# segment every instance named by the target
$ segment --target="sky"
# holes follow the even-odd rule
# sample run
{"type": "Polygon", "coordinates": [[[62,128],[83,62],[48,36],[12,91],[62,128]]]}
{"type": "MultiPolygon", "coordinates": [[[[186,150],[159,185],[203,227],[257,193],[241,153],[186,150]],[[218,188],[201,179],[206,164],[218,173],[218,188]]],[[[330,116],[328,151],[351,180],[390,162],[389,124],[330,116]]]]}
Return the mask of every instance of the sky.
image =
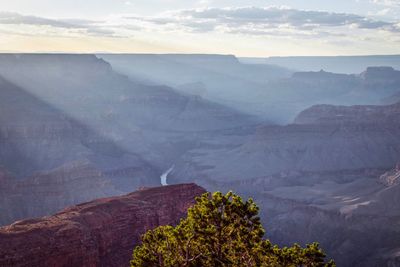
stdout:
{"type": "Polygon", "coordinates": [[[236,0],[92,0],[0,0],[0,52],[56,52],[89,53],[107,52],[112,53],[196,53],[229,54],[252,57],[284,56],[400,54],[400,0],[288,0],[284,1],[236,0]]]}

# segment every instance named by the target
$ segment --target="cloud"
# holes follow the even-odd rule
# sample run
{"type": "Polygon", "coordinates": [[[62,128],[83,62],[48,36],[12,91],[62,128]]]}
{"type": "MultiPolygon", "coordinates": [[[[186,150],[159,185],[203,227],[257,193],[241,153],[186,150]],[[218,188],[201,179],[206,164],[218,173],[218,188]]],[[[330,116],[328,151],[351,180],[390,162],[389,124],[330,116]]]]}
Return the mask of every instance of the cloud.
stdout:
{"type": "MultiPolygon", "coordinates": [[[[341,27],[376,30],[381,30],[393,32],[399,32],[398,24],[390,22],[375,20],[371,18],[353,14],[318,11],[299,10],[283,7],[241,7],[237,8],[211,8],[184,10],[165,13],[163,16],[144,18],[140,19],[155,24],[163,25],[169,24],[191,32],[223,31],[230,32],[241,32],[251,34],[255,32],[259,34],[263,32],[266,34],[277,29],[284,30],[290,29],[300,31],[315,31],[317,32],[323,28],[339,28],[341,27]]],[[[132,19],[138,19],[136,16],[132,19]]]]}
{"type": "Polygon", "coordinates": [[[371,2],[375,4],[391,7],[400,7],[400,1],[398,0],[372,0],[371,2]]]}
{"type": "MultiPolygon", "coordinates": [[[[0,12],[0,25],[20,25],[41,27],[42,26],[58,29],[68,30],[61,33],[86,33],[89,35],[94,35],[111,36],[115,33],[108,29],[102,28],[99,24],[103,23],[98,21],[93,21],[81,19],[67,19],[63,20],[51,19],[41,17],[33,16],[22,15],[17,13],[9,12],[0,12]]],[[[12,34],[12,29],[8,31],[12,34]]]]}
{"type": "Polygon", "coordinates": [[[175,10],[152,16],[117,14],[108,16],[101,21],[96,21],[81,19],[54,19],[32,16],[27,16],[15,13],[0,12],[0,25],[15,25],[2,30],[12,31],[25,25],[28,29],[17,32],[21,34],[30,33],[33,26],[38,33],[72,36],[129,37],[139,34],[155,36],[154,34],[187,33],[210,33],[254,36],[258,37],[293,38],[299,39],[320,38],[365,38],[369,36],[378,36],[382,34],[386,37],[395,38],[400,31],[400,23],[374,19],[370,17],[353,14],[293,9],[294,8],[270,6],[272,7],[245,7],[189,9],[183,10],[175,10]]]}
{"type": "Polygon", "coordinates": [[[27,16],[21,15],[17,13],[5,12],[0,12],[0,24],[21,24],[30,25],[45,26],[49,26],[63,28],[82,28],[81,26],[70,23],[65,22],[58,20],[54,20],[40,17],[32,16],[27,16]]]}

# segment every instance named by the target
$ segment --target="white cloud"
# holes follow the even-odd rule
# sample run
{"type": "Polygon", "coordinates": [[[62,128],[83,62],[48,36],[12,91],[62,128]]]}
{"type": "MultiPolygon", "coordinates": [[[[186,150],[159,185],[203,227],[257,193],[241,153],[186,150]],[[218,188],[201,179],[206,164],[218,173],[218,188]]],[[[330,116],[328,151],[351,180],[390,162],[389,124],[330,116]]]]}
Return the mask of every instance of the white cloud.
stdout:
{"type": "Polygon", "coordinates": [[[392,7],[400,7],[400,1],[398,0],[372,0],[372,3],[385,6],[392,7]]]}
{"type": "MultiPolygon", "coordinates": [[[[261,46],[266,42],[273,43],[277,47],[284,46],[288,43],[307,45],[314,47],[317,42],[322,46],[329,43],[331,51],[335,47],[342,49],[343,43],[347,46],[352,43],[357,47],[374,47],[378,46],[390,47],[391,50],[399,44],[400,23],[371,17],[347,13],[339,13],[320,11],[302,10],[285,7],[265,7],[206,8],[174,10],[151,16],[119,14],[110,15],[98,21],[79,19],[52,19],[34,16],[28,16],[15,13],[0,12],[0,30],[3,35],[36,36],[58,36],[78,39],[89,36],[102,37],[107,37],[107,47],[117,47],[126,40],[134,38],[144,43],[155,42],[167,47],[176,47],[184,42],[186,47],[192,46],[203,47],[213,40],[243,40],[243,44],[228,42],[232,47],[237,46],[244,50],[248,45],[261,46]],[[199,44],[194,44],[194,39],[198,40],[199,44]],[[117,37],[122,37],[115,40],[111,40],[117,37]]],[[[384,51],[380,53],[393,53],[384,51]]]]}
{"type": "MultiPolygon", "coordinates": [[[[0,12],[0,25],[9,25],[9,32],[13,32],[13,29],[19,29],[24,26],[34,31],[31,33],[35,34],[35,30],[31,27],[37,27],[36,32],[41,33],[45,31],[49,31],[50,28],[53,28],[52,33],[58,29],[59,29],[59,34],[76,33],[92,35],[111,36],[115,33],[112,30],[100,27],[103,22],[99,21],[93,21],[82,19],[67,19],[61,20],[55,19],[51,19],[35,16],[29,16],[11,12],[0,12]]],[[[17,33],[22,33],[19,31],[14,31],[17,33]]]]}
{"type": "Polygon", "coordinates": [[[353,14],[318,11],[298,10],[285,7],[268,7],[264,8],[254,7],[242,7],[240,8],[210,8],[183,10],[167,12],[160,16],[154,17],[143,17],[133,16],[128,18],[135,20],[157,25],[161,28],[167,26],[189,32],[206,32],[219,31],[231,33],[236,32],[259,35],[263,33],[266,35],[280,31],[282,34],[288,34],[286,30],[297,31],[297,34],[303,33],[310,34],[310,30],[315,33],[342,28],[345,33],[350,28],[374,30],[379,30],[391,32],[400,32],[397,23],[383,21],[353,14]]]}

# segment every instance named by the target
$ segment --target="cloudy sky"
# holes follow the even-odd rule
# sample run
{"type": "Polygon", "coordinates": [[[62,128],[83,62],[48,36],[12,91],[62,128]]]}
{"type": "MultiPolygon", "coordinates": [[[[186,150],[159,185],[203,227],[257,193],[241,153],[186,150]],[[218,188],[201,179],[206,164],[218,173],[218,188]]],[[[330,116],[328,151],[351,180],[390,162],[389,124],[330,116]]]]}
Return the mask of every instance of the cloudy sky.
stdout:
{"type": "Polygon", "coordinates": [[[284,1],[238,0],[105,0],[0,0],[0,51],[5,52],[121,52],[144,53],[209,53],[232,54],[240,56],[324,55],[384,54],[400,54],[400,0],[288,0],[284,1]]]}

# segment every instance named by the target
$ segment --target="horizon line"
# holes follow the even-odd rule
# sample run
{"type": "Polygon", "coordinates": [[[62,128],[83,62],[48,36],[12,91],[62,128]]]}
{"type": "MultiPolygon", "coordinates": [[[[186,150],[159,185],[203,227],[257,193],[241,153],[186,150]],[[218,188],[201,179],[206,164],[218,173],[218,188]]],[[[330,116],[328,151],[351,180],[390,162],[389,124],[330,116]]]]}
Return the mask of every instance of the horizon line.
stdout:
{"type": "Polygon", "coordinates": [[[21,55],[32,55],[36,54],[39,55],[183,55],[212,56],[232,56],[238,58],[257,58],[261,59],[268,58],[277,58],[300,57],[361,57],[383,57],[400,56],[400,53],[394,54],[357,54],[345,55],[341,54],[337,55],[288,55],[254,56],[238,56],[234,54],[229,54],[207,53],[188,53],[184,52],[180,53],[173,52],[159,53],[145,53],[137,52],[139,53],[131,52],[109,52],[105,51],[93,52],[79,52],[57,51],[37,51],[29,52],[7,51],[0,51],[0,55],[12,54],[16,55],[20,54],[21,55]]]}

